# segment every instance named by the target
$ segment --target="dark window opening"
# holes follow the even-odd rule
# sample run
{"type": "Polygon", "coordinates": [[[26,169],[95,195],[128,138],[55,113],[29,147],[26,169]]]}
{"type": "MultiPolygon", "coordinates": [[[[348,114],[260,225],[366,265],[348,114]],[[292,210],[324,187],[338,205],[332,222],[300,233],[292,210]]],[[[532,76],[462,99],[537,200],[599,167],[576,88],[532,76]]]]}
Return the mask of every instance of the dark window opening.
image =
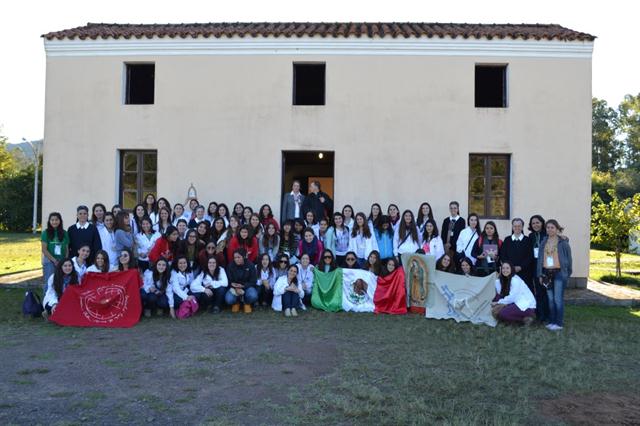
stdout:
{"type": "Polygon", "coordinates": [[[510,156],[499,154],[471,154],[469,157],[469,178],[468,193],[469,211],[478,214],[480,218],[508,219],[509,215],[510,201],[510,156]]]}
{"type": "Polygon", "coordinates": [[[126,91],[125,104],[154,104],[154,90],[155,64],[126,64],[126,91]]]}
{"type": "Polygon", "coordinates": [[[325,64],[294,64],[293,86],[293,105],[325,105],[325,64]]]}
{"type": "Polygon", "coordinates": [[[480,108],[505,108],[507,105],[506,82],[506,65],[495,66],[481,65],[476,65],[475,70],[475,107],[480,108]]]}

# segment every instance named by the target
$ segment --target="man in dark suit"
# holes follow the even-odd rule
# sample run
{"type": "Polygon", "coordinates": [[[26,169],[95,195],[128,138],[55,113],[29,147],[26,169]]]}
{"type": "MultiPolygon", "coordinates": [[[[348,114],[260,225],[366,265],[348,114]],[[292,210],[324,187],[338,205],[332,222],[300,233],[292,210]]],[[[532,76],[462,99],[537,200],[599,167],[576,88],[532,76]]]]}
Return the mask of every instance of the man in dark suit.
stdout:
{"type": "Polygon", "coordinates": [[[450,217],[447,217],[443,222],[441,230],[441,236],[443,241],[445,253],[447,253],[453,259],[456,252],[456,245],[459,234],[465,228],[466,224],[464,218],[460,217],[459,212],[459,204],[456,200],[449,203],[450,217]]]}
{"type": "Polygon", "coordinates": [[[281,212],[281,224],[288,220],[294,220],[303,218],[302,212],[303,214],[302,208],[305,198],[305,197],[300,191],[300,183],[298,180],[294,180],[292,186],[292,192],[284,196],[281,212]]]}
{"type": "Polygon", "coordinates": [[[317,222],[321,219],[332,215],[333,211],[333,202],[327,194],[321,191],[321,186],[319,181],[313,181],[310,185],[310,192],[303,202],[302,212],[304,217],[308,211],[312,211],[314,214],[317,222]]]}

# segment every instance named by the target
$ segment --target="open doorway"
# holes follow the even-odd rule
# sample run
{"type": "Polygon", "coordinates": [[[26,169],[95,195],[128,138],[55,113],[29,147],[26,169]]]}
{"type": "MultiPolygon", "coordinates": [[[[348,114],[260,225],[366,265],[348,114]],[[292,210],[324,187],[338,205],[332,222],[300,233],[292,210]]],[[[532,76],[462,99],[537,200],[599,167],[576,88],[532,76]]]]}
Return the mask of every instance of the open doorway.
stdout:
{"type": "Polygon", "coordinates": [[[309,191],[309,183],[315,180],[319,181],[323,192],[327,193],[334,200],[334,152],[330,151],[282,151],[282,181],[281,204],[285,194],[291,191],[293,181],[298,180],[301,184],[301,192],[306,195],[309,191]]]}

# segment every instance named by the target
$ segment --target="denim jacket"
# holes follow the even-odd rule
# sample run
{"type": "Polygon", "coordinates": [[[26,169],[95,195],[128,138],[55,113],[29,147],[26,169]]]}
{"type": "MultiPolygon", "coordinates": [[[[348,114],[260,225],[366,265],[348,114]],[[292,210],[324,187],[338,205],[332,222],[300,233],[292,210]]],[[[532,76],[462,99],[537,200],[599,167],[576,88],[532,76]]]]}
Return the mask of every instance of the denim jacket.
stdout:
{"type": "MultiPolygon", "coordinates": [[[[563,236],[558,236],[558,257],[560,264],[560,273],[565,280],[569,278],[572,274],[572,256],[568,238],[563,236]]],[[[541,277],[542,275],[544,253],[544,249],[549,238],[545,236],[545,237],[540,244],[540,254],[537,260],[536,277],[541,277]]]]}

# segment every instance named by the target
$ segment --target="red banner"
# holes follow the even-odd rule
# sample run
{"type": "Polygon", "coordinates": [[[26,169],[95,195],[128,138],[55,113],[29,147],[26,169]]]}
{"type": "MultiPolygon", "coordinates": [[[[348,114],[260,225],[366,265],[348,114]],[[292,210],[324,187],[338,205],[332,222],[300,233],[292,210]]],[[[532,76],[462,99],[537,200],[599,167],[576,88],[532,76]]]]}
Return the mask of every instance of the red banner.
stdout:
{"type": "Polygon", "coordinates": [[[375,313],[400,314],[407,314],[407,304],[405,282],[405,274],[401,266],[389,275],[384,277],[378,277],[376,290],[374,296],[375,313]]]}
{"type": "Polygon", "coordinates": [[[131,327],[138,323],[142,309],[140,295],[140,289],[142,282],[139,272],[135,269],[123,272],[114,272],[102,274],[96,273],[88,273],[83,276],[82,284],[69,286],[65,290],[54,312],[50,317],[51,321],[63,326],[92,327],[131,327]]]}

